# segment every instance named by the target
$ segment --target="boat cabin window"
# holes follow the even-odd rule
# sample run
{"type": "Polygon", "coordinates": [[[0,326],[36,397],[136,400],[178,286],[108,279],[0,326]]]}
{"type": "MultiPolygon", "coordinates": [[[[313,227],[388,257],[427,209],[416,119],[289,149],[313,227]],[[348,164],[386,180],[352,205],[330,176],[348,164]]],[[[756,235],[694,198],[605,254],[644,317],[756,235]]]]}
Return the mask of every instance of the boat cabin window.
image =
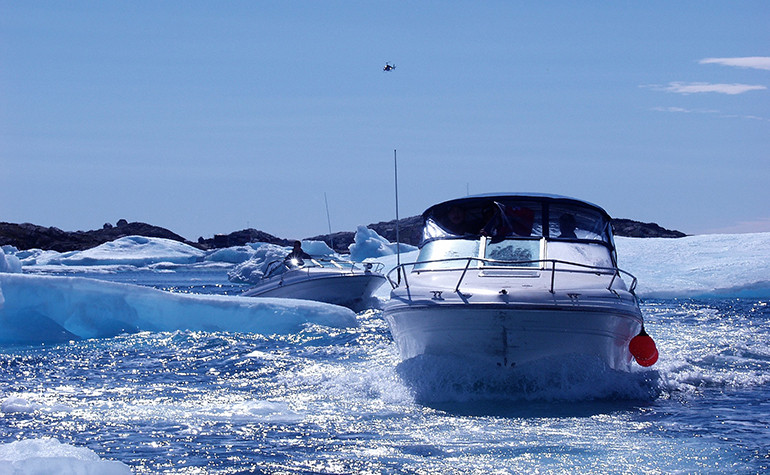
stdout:
{"type": "MultiPolygon", "coordinates": [[[[613,267],[613,263],[610,248],[598,243],[574,242],[552,240],[547,243],[547,259],[571,263],[582,264],[583,266],[604,267],[613,267]]],[[[564,268],[564,264],[559,264],[560,268],[564,268]]]]}
{"type": "Polygon", "coordinates": [[[414,270],[421,270],[450,269],[463,268],[467,265],[467,258],[477,258],[479,254],[480,241],[477,239],[467,239],[456,238],[452,239],[434,240],[426,243],[422,246],[414,270]]]}
{"type": "Polygon", "coordinates": [[[287,268],[283,260],[276,260],[265,264],[263,274],[263,278],[269,278],[286,272],[287,268]]]}
{"type": "Polygon", "coordinates": [[[551,205],[549,209],[549,237],[557,239],[583,239],[608,241],[608,235],[607,231],[609,223],[603,216],[594,210],[581,208],[555,205],[551,205]]]}
{"type": "Polygon", "coordinates": [[[506,261],[504,262],[485,262],[484,266],[504,266],[527,267],[539,267],[541,257],[541,241],[532,239],[508,239],[501,241],[495,241],[494,239],[484,238],[484,258],[495,261],[506,261]]]}
{"type": "Polygon", "coordinates": [[[423,237],[423,241],[453,237],[487,236],[499,239],[510,237],[541,237],[543,232],[542,219],[542,204],[535,201],[530,201],[507,199],[503,198],[498,199],[478,200],[457,204],[449,203],[435,207],[426,218],[423,237]]]}

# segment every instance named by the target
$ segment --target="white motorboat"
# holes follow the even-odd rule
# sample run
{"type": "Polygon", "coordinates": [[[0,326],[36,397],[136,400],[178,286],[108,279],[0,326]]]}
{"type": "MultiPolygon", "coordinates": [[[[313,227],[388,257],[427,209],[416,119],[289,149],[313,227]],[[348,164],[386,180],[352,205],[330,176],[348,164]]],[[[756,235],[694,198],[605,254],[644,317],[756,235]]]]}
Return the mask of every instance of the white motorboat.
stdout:
{"type": "Polygon", "coordinates": [[[649,366],[657,360],[657,349],[643,328],[643,319],[634,290],[637,278],[618,268],[609,215],[600,207],[568,197],[536,194],[503,194],[464,197],[432,206],[423,213],[424,229],[417,262],[398,266],[386,275],[392,286],[391,299],[385,304],[384,314],[403,361],[420,356],[448,356],[471,362],[504,367],[521,367],[534,362],[566,358],[590,358],[616,370],[629,370],[632,359],[629,342],[640,365],[649,366]]]}
{"type": "Polygon", "coordinates": [[[366,308],[373,300],[373,294],[386,280],[382,272],[383,264],[376,262],[355,263],[350,261],[325,257],[299,260],[278,260],[268,263],[263,278],[241,295],[251,297],[269,297],[292,298],[330,303],[345,306],[357,311],[366,308]]]}

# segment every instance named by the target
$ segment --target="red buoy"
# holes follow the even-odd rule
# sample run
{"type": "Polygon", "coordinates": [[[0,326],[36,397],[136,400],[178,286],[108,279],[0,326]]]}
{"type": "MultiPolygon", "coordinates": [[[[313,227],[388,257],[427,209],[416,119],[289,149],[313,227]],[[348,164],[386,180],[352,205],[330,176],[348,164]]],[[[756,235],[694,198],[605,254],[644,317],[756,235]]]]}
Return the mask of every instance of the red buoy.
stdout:
{"type": "Polygon", "coordinates": [[[645,331],[643,327],[639,334],[632,339],[629,344],[629,351],[636,360],[638,364],[644,367],[652,366],[658,360],[659,354],[654,341],[645,331]]]}

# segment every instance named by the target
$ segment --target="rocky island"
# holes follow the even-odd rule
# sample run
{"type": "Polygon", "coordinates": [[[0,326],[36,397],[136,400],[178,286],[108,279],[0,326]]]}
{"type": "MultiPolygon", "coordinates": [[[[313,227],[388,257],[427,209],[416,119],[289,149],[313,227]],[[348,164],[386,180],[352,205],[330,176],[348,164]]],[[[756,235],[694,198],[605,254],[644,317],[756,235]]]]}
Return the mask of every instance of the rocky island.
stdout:
{"type": "MultiPolygon", "coordinates": [[[[26,223],[19,224],[0,222],[0,245],[9,245],[19,249],[31,249],[35,248],[63,252],[88,249],[124,236],[135,235],[164,238],[182,242],[201,249],[211,249],[242,245],[251,242],[264,242],[281,245],[289,245],[291,240],[282,238],[251,228],[206,238],[201,237],[195,242],[189,241],[183,237],[167,229],[141,222],[128,222],[124,219],[119,219],[115,225],[107,223],[100,229],[88,231],[64,231],[55,227],[47,227],[26,223]]],[[[655,223],[643,223],[627,219],[616,219],[611,222],[616,236],[677,238],[686,236],[682,232],[666,229],[655,223]]],[[[418,246],[421,237],[422,229],[421,215],[399,219],[399,236],[402,243],[418,246]]],[[[308,237],[304,239],[324,241],[339,252],[347,252],[349,245],[354,241],[355,231],[349,231],[308,237]]],[[[396,241],[396,220],[369,224],[367,227],[392,242],[396,241]]]]}

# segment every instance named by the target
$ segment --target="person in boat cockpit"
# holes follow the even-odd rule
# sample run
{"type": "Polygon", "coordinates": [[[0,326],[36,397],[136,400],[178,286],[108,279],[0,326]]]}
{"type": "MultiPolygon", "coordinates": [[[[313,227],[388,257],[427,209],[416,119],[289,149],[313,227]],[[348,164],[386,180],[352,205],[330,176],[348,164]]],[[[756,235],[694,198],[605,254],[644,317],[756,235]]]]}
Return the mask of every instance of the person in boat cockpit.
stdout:
{"type": "Polygon", "coordinates": [[[492,206],[488,207],[484,212],[485,218],[489,218],[487,224],[480,230],[479,234],[492,238],[492,242],[498,242],[509,236],[518,236],[527,237],[531,235],[534,218],[534,213],[530,208],[524,207],[511,207],[498,202],[493,202],[492,206]]]}
{"type": "Polygon", "coordinates": [[[564,238],[573,239],[577,238],[575,232],[576,226],[576,222],[575,218],[572,214],[566,213],[560,216],[559,221],[560,229],[560,233],[559,238],[564,238]]]}
{"type": "Polygon", "coordinates": [[[291,252],[285,257],[284,261],[288,263],[300,266],[304,264],[303,259],[312,259],[312,256],[306,253],[302,250],[300,241],[294,241],[293,248],[291,252]]]}
{"type": "Polygon", "coordinates": [[[446,226],[451,233],[461,236],[468,232],[465,216],[465,211],[461,208],[457,206],[453,206],[447,214],[446,226]]]}

